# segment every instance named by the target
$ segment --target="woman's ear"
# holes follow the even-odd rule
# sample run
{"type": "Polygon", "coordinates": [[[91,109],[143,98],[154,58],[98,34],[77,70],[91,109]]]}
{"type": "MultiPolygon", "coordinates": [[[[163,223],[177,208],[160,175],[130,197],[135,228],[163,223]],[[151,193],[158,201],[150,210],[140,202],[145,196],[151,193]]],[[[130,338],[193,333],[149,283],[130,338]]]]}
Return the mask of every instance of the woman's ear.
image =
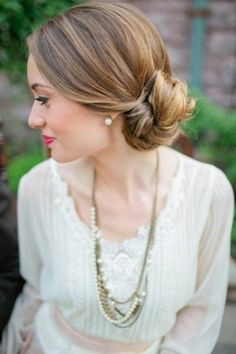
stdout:
{"type": "Polygon", "coordinates": [[[122,117],[124,115],[120,112],[111,112],[109,115],[109,117],[111,117],[113,121],[117,118],[120,117],[122,117]]]}

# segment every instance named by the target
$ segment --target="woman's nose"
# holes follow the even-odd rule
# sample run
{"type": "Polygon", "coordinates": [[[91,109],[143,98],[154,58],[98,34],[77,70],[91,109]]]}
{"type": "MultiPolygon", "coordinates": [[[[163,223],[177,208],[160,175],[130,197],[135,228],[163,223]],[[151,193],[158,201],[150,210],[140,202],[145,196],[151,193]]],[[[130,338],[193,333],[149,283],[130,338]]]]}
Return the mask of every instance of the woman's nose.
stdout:
{"type": "Polygon", "coordinates": [[[28,121],[28,126],[29,124],[30,128],[35,129],[39,129],[43,127],[44,127],[45,123],[45,121],[43,117],[41,116],[43,115],[38,114],[32,110],[29,116],[28,121]]]}

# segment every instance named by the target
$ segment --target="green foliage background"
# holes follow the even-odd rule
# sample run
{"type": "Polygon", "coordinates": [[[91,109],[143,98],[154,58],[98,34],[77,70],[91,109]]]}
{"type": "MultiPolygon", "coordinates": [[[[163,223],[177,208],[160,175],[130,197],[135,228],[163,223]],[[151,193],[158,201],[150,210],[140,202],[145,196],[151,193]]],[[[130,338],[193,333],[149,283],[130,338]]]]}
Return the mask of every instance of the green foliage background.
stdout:
{"type": "Polygon", "coordinates": [[[224,109],[214,103],[200,92],[192,90],[190,94],[196,98],[196,107],[195,112],[191,121],[183,124],[182,127],[183,129],[191,139],[194,145],[202,159],[217,166],[225,172],[234,187],[236,192],[236,110],[224,109]]]}
{"type": "Polygon", "coordinates": [[[25,74],[27,51],[25,41],[27,35],[31,33],[33,29],[48,21],[51,18],[68,8],[72,6],[83,2],[82,0],[78,1],[79,0],[0,0],[0,71],[6,72],[9,78],[13,81],[17,82],[25,74]]]}
{"type": "MultiPolygon", "coordinates": [[[[223,109],[201,93],[193,90],[189,93],[196,98],[196,107],[193,119],[186,123],[182,124],[183,131],[190,137],[201,160],[219,167],[226,175],[230,181],[233,187],[236,196],[236,110],[223,109]]],[[[231,252],[236,259],[236,208],[235,210],[232,237],[231,252]]]]}

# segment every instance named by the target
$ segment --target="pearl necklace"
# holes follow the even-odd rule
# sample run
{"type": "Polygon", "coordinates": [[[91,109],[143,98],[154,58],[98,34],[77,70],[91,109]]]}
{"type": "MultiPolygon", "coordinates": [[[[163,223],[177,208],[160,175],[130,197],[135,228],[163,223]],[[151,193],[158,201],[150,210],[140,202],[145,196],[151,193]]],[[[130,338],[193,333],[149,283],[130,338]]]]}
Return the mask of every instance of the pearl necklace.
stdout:
{"type": "MultiPolygon", "coordinates": [[[[94,169],[94,175],[92,197],[93,205],[91,206],[90,213],[91,226],[94,249],[94,268],[95,280],[99,306],[106,319],[116,326],[122,328],[131,326],[137,319],[141,311],[145,301],[147,288],[148,272],[151,261],[151,253],[154,241],[156,212],[157,190],[157,178],[156,178],[154,198],[153,202],[151,224],[149,233],[143,262],[141,272],[137,286],[132,295],[127,299],[123,301],[120,301],[114,298],[110,293],[105,283],[107,279],[103,273],[101,254],[101,246],[100,241],[101,235],[97,226],[97,211],[95,199],[95,185],[96,175],[94,169]],[[116,305],[122,304],[126,304],[131,301],[133,301],[127,313],[125,314],[118,309],[116,305]]],[[[157,151],[157,158],[156,173],[157,175],[159,164],[159,155],[157,151]]]]}

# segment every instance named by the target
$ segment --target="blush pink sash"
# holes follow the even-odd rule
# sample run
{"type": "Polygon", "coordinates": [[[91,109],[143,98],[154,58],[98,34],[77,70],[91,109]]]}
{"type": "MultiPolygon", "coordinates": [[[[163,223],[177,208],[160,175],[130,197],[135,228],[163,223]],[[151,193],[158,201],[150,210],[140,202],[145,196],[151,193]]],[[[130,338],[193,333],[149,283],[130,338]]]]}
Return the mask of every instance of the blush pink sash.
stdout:
{"type": "Polygon", "coordinates": [[[67,335],[73,342],[86,349],[94,353],[109,354],[135,354],[142,353],[150,347],[154,342],[143,342],[131,343],[131,344],[123,342],[118,342],[100,338],[95,336],[90,336],[78,331],[71,327],[68,323],[64,318],[60,310],[56,306],[54,309],[54,317],[57,323],[63,332],[67,334],[67,335]]]}

